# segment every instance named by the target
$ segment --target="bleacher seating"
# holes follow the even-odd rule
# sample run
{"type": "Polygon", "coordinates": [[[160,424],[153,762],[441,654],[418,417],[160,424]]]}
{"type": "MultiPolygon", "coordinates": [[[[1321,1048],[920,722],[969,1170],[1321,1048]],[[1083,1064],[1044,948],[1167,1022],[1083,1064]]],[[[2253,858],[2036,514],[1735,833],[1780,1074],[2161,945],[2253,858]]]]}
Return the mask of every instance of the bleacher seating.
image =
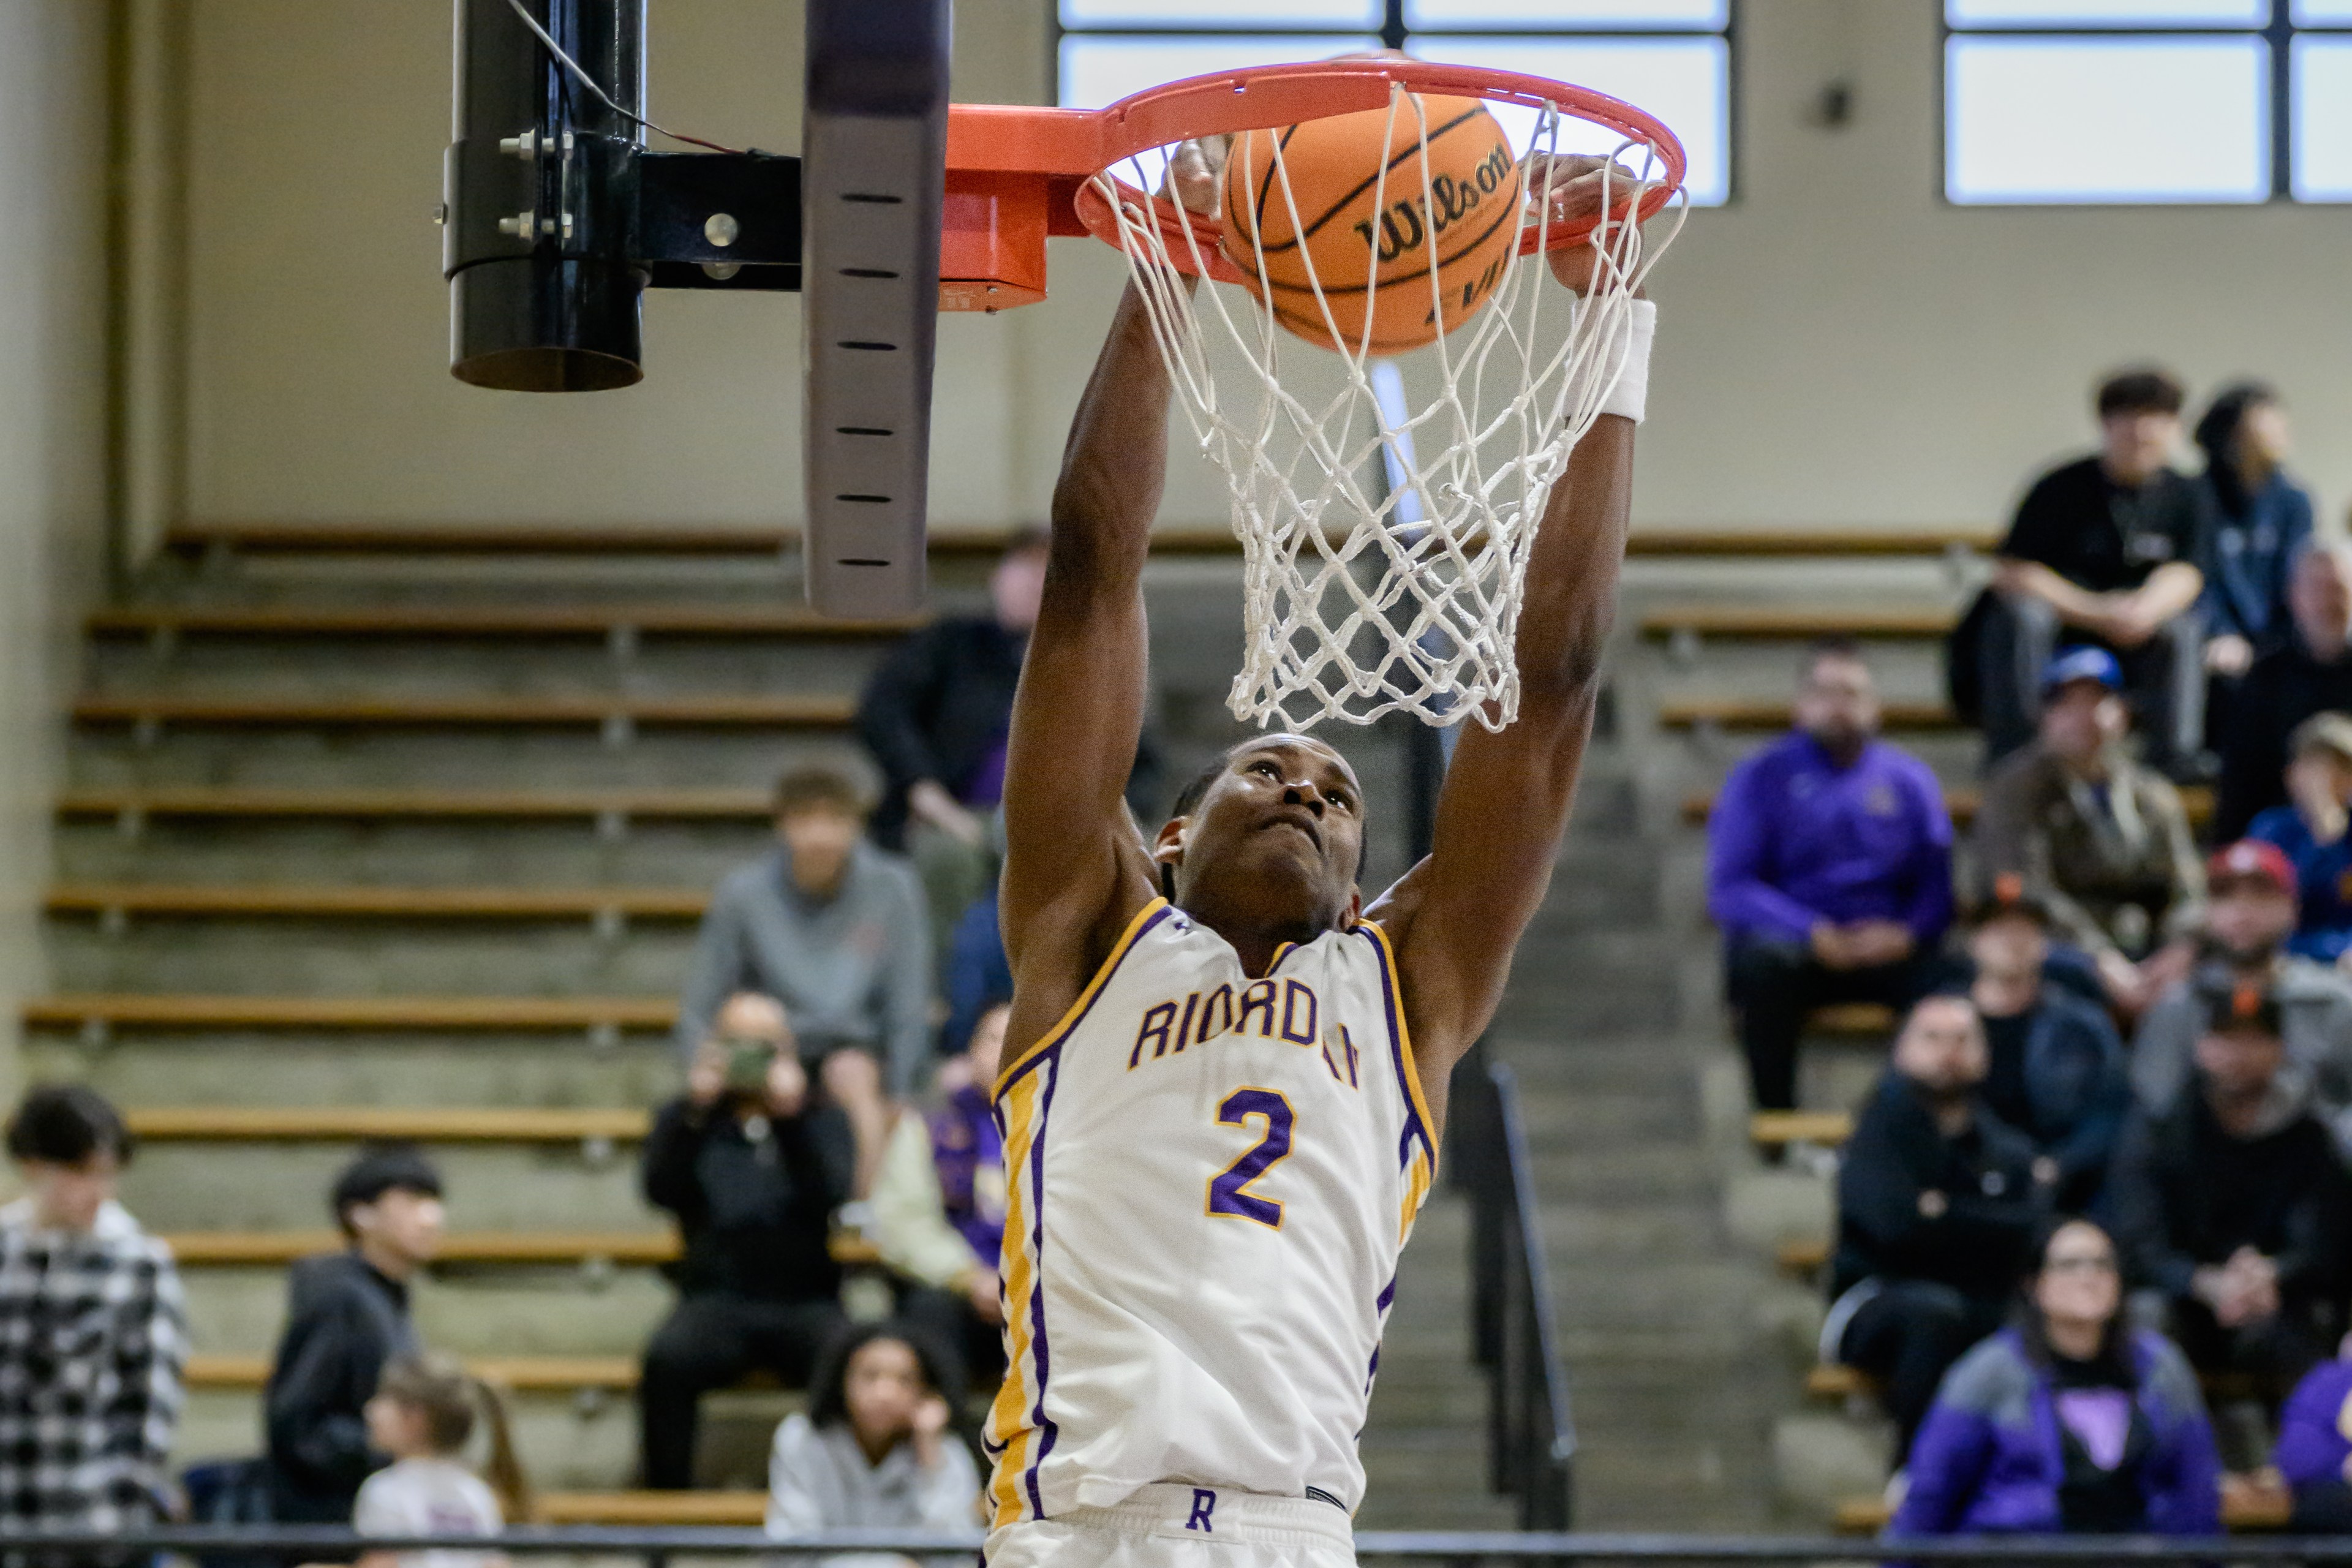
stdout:
{"type": "Polygon", "coordinates": [[[330,919],[374,918],[417,921],[593,919],[614,917],[672,921],[698,920],[708,900],[703,888],[402,887],[348,884],[325,886],[121,884],[63,884],[51,888],[44,902],[48,913],[330,919]]]}
{"type": "MultiPolygon", "coordinates": [[[[653,1051],[676,1015],[668,995],[577,995],[572,972],[526,957],[487,984],[547,994],[363,994],[369,981],[322,964],[318,994],[299,994],[310,972],[237,976],[270,994],[197,994],[207,974],[156,970],[156,987],[91,931],[91,916],[212,922],[130,931],[129,943],[204,940],[445,942],[463,921],[465,942],[578,942],[574,935],[521,923],[606,918],[684,922],[701,911],[703,863],[677,876],[636,847],[687,843],[706,858],[765,843],[775,745],[841,744],[857,671],[882,637],[915,623],[821,624],[784,595],[688,597],[717,566],[757,571],[797,541],[777,531],[186,526],[173,531],[174,592],[89,616],[94,678],[73,714],[102,765],[79,769],[56,811],[82,858],[62,859],[49,910],[85,960],[22,1012],[46,1051],[124,1037],[141,1062],[184,1059],[210,1035],[268,1032],[265,1048],[305,1062],[350,1047],[453,1062],[474,1075],[447,1110],[368,1102],[321,1073],[313,1105],[206,1105],[207,1086],[179,1082],[127,1109],[150,1142],[273,1147],[400,1137],[448,1145],[451,1164],[624,1189],[626,1171],[563,1156],[562,1144],[626,1143],[643,1135],[646,1110],[612,1104],[673,1070],[653,1051]],[[278,594],[303,572],[334,583],[433,552],[478,557],[548,555],[551,575],[640,552],[668,575],[599,577],[617,596],[439,595],[407,582],[395,595],[278,594]],[[512,1101],[467,1036],[573,1034],[629,1050],[577,1057],[599,1089],[547,1079],[591,1106],[542,1106],[519,1088],[512,1101]],[[757,763],[702,773],[669,754],[579,753],[578,730],[617,742],[642,730],[698,731],[693,747],[761,749],[757,763]],[[717,661],[769,640],[825,642],[822,680],[768,679],[739,696],[717,661]],[[424,845],[467,882],[435,882],[430,869],[341,877],[346,854],[424,845]],[[330,657],[372,661],[352,689],[280,679],[268,659],[330,657]],[[383,746],[367,731],[409,731],[441,753],[429,768],[338,757],[336,749],[383,746]],[[446,852],[509,824],[528,852],[472,868],[446,852]],[[240,556],[341,556],[336,563],[249,563],[265,594],[243,595],[240,556]],[[235,753],[255,733],[283,751],[247,769],[235,753]],[[576,748],[509,767],[506,731],[516,747],[576,748]],[[475,683],[458,659],[501,660],[499,679],[475,683]],[[666,663],[617,675],[642,645],[666,663]],[[214,831],[236,835],[237,858],[212,852],[214,831]]],[[[462,1223],[446,1244],[440,1310],[482,1293],[513,1314],[542,1289],[572,1300],[530,1348],[590,1352],[639,1343],[677,1238],[650,1212],[592,1207],[573,1198],[462,1223]],[[590,1324],[583,1281],[594,1281],[610,1309],[590,1324]]],[[[160,1226],[215,1313],[267,1293],[261,1271],[342,1243],[304,1209],[258,1208],[229,1229],[201,1210],[160,1226]]],[[[1629,552],[1650,560],[1945,557],[1985,542],[1981,531],[1643,530],[1629,552]]],[[[765,1502],[758,1492],[651,1493],[584,1489],[625,1471],[580,1470],[542,1497],[542,1520],[625,1524],[757,1523],[765,1502]]],[[[630,1356],[556,1353],[480,1358],[551,1422],[568,1394],[625,1394],[635,1377],[630,1356]]],[[[1681,605],[1645,619],[1711,636],[1801,636],[1803,616],[1681,605]]],[[[266,1370],[249,1329],[191,1365],[193,1381],[233,1409],[266,1370]]],[[[1667,703],[1663,721],[1745,729],[1783,721],[1771,704],[1667,703]]],[[[935,537],[933,553],[972,584],[1003,533],[935,537]]],[[[1208,556],[1234,550],[1227,529],[1162,532],[1155,554],[1208,556]]],[[[1881,1034],[1889,1021],[1867,1009],[1832,1009],[1814,1021],[1822,1033],[1881,1034]]],[[[1883,613],[1868,635],[1928,636],[1930,613],[1883,613]]],[[[538,1074],[572,1043],[521,1038],[538,1074]]],[[[1894,704],[1893,723],[1943,723],[1934,704],[1894,704]]],[[[1383,1384],[1409,1401],[1416,1385],[1402,1356],[1383,1384]]],[[[872,1248],[843,1241],[835,1255],[851,1267],[873,1263],[872,1248]]],[[[283,1160],[324,1164],[336,1152],[288,1147],[283,1160]]],[[[648,991],[658,977],[633,972],[605,984],[648,991]]],[[[159,1152],[146,1179],[198,1151],[159,1152]]]]}
{"type": "Polygon", "coordinates": [[[688,603],[506,605],[421,604],[342,606],[289,605],[135,605],[101,609],[86,617],[86,628],[93,637],[149,637],[559,638],[621,634],[712,637],[748,637],[830,640],[898,637],[926,623],[922,616],[864,621],[828,618],[800,604],[759,602],[731,605],[688,603]]]}
{"type": "MultiPolygon", "coordinates": [[[[658,556],[770,555],[799,548],[795,531],[722,528],[410,524],[376,527],[346,524],[183,522],[167,532],[167,547],[184,555],[218,553],[654,555],[658,556]]],[[[1952,552],[1990,550],[1998,535],[1979,527],[1864,529],[1738,529],[1646,526],[1634,529],[1626,546],[1632,557],[1946,556],[1952,552]]],[[[1229,529],[1213,526],[1157,528],[1152,541],[1155,554],[1228,554],[1239,549],[1229,529]]],[[[990,555],[1003,549],[1009,530],[958,530],[932,532],[926,543],[933,557],[990,555]]]]}
{"type": "Polygon", "coordinates": [[[124,993],[58,994],[28,1001],[20,1015],[26,1026],[37,1028],[199,1030],[241,1028],[294,1030],[421,1032],[521,1032],[623,1029],[666,1034],[675,1024],[677,1004],[673,997],[525,996],[293,996],[124,993]]]}
{"type": "MultiPolygon", "coordinates": [[[[546,1356],[467,1357],[467,1365],[475,1374],[515,1392],[573,1393],[583,1390],[633,1393],[638,1381],[638,1362],[631,1357],[546,1356]]],[[[188,1356],[184,1375],[187,1386],[197,1389],[254,1391],[265,1385],[270,1367],[268,1356],[252,1354],[198,1353],[188,1356]]]]}
{"type": "Polygon", "coordinates": [[[69,791],[59,798],[57,810],[62,819],[105,817],[120,819],[276,820],[328,819],[461,822],[479,820],[765,821],[774,811],[770,791],[737,789],[496,790],[411,789],[400,790],[301,790],[232,788],[96,788],[69,791]]]}
{"type": "MultiPolygon", "coordinates": [[[[679,1251],[675,1232],[663,1230],[481,1232],[454,1232],[443,1237],[438,1258],[444,1264],[521,1266],[604,1264],[648,1266],[674,1262],[679,1251]]],[[[346,1243],[339,1232],[322,1227],[270,1231],[193,1230],[163,1233],[183,1268],[234,1266],[282,1266],[303,1257],[341,1249],[346,1243]]]]}
{"type": "Polygon", "coordinates": [[[408,1108],[371,1105],[318,1106],[135,1106],[123,1112],[133,1135],[146,1142],[401,1141],[436,1142],[562,1143],[596,1141],[634,1142],[644,1139],[650,1124],[649,1112],[635,1108],[540,1108],[520,1107],[408,1108]]]}
{"type": "Polygon", "coordinates": [[[757,1527],[764,1522],[769,1494],[757,1490],[641,1491],[542,1492],[534,1499],[538,1522],[553,1525],[601,1525],[615,1527],[757,1527]]]}
{"type": "MultiPolygon", "coordinates": [[[[2221,1500],[2221,1516],[2224,1528],[2232,1533],[2255,1533],[2283,1531],[2288,1523],[2292,1502],[2283,1489],[2224,1483],[2221,1500]]],[[[1876,1534],[1885,1529],[1894,1510],[1883,1498],[1853,1498],[1839,1502],[1832,1520],[1838,1533],[1851,1535],[1876,1534]]]]}
{"type": "Polygon", "coordinates": [[[1749,1141],[1760,1147],[1778,1147],[1798,1142],[1832,1146],[1843,1143],[1852,1132],[1852,1116],[1843,1111],[1755,1111],[1749,1118],[1749,1141]]]}
{"type": "Polygon", "coordinates": [[[88,694],[73,702],[72,717],[83,725],[347,728],[414,727],[551,728],[628,726],[721,729],[843,729],[855,715],[852,697],[792,693],[707,694],[678,697],[650,697],[619,693],[580,696],[430,695],[321,698],[228,693],[88,694]]]}
{"type": "Polygon", "coordinates": [[[1951,609],[1931,606],[1855,607],[1804,606],[1726,603],[1687,603],[1652,607],[1642,615],[1639,626],[1645,637],[1661,637],[1691,635],[1766,639],[1829,637],[1910,638],[1940,637],[1948,633],[1956,617],[1951,609]]]}
{"type": "MultiPolygon", "coordinates": [[[[1730,731],[1785,731],[1790,724],[1790,703],[1784,698],[1675,698],[1658,703],[1657,721],[1666,729],[1688,729],[1704,726],[1730,731]]],[[[1883,726],[1889,731],[1954,731],[1961,728],[1958,718],[1940,701],[1895,700],[1882,703],[1883,726]]]]}

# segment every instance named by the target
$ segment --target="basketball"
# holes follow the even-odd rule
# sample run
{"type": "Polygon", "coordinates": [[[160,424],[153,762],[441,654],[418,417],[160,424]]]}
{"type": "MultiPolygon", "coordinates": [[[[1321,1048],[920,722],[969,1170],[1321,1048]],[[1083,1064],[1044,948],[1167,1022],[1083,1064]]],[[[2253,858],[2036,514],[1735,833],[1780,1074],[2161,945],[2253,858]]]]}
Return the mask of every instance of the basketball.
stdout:
{"type": "Polygon", "coordinates": [[[1480,100],[1421,95],[1419,120],[1408,104],[1313,120],[1278,130],[1247,132],[1235,137],[1223,174],[1222,250],[1286,330],[1324,348],[1391,354],[1420,347],[1463,324],[1483,305],[1500,279],[1521,226],[1521,173],[1500,126],[1480,100]]]}

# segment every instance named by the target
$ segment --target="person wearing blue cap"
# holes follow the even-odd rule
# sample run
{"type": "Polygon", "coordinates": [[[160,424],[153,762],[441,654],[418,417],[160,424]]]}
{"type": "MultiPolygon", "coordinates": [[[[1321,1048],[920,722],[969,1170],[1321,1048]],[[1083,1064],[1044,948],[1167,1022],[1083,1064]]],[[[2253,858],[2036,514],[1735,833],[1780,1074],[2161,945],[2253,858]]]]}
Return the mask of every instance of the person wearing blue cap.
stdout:
{"type": "Polygon", "coordinates": [[[2125,742],[2130,726],[2119,662],[2106,648],[2080,646],[2060,649],[2046,664],[2040,685],[2042,710],[2034,742],[2000,765],[1988,783],[1977,827],[1977,870],[1985,889],[2010,878],[2050,911],[2053,933],[2090,955],[2113,1006],[2133,1016],[2189,968],[2204,894],[2203,874],[2179,793],[2165,777],[2134,759],[2125,742]]]}
{"type": "Polygon", "coordinates": [[[1950,648],[1955,705],[1984,729],[1987,772],[2032,740],[2040,712],[2038,673],[2056,645],[2095,644],[2118,655],[2127,693],[2147,737],[2150,762],[2178,778],[2204,769],[2204,576],[2197,563],[2207,530],[2208,507],[2199,485],[2168,466],[2180,435],[2181,384],[2165,371],[2145,367],[2110,376],[2097,390],[2100,452],[2047,472],[2028,492],[1997,550],[1994,581],[1966,618],[1950,648]]]}
{"type": "Polygon", "coordinates": [[[1741,762],[1727,779],[1709,823],[1708,909],[1725,936],[1727,991],[1738,1018],[1757,1109],[1790,1109],[1795,1103],[1798,1044],[1805,1018],[1813,1008],[1834,1002],[1866,1001],[1904,1007],[1918,995],[1951,915],[1950,826],[1937,778],[1921,761],[1876,738],[1880,710],[1870,672],[1853,643],[1829,639],[1809,650],[1796,701],[1794,731],[1741,762]]]}

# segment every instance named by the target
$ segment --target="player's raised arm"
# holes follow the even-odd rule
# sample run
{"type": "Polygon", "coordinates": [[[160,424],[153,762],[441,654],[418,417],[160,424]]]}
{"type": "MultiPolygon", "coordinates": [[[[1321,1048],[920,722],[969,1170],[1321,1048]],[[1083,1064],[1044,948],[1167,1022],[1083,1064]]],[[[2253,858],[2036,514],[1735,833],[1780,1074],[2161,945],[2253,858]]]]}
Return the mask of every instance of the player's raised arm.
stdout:
{"type": "Polygon", "coordinates": [[[1612,622],[1629,510],[1635,425],[1643,389],[1653,306],[1640,300],[1623,377],[1602,415],[1576,447],[1550,496],[1529,560],[1515,650],[1522,693],[1517,721],[1497,733],[1467,723],[1439,796],[1432,852],[1368,911],[1397,944],[1407,1014],[1423,1086],[1437,1105],[1453,1066],[1478,1037],[1499,1003],[1516,943],[1545,896],[1591,732],[1603,648],[1612,622]]]}
{"type": "Polygon", "coordinates": [[[1143,305],[1131,287],[1122,299],[1072,426],[1053,503],[1050,554],[1039,618],[1031,636],[1011,724],[1004,790],[1007,847],[1000,916],[1017,984],[1012,1038],[1023,1043],[1045,1032],[1068,1005],[1132,914],[1154,895],[1150,859],[1122,801],[1146,703],[1146,622],[1140,579],[1163,484],[1170,388],[1143,305]]]}

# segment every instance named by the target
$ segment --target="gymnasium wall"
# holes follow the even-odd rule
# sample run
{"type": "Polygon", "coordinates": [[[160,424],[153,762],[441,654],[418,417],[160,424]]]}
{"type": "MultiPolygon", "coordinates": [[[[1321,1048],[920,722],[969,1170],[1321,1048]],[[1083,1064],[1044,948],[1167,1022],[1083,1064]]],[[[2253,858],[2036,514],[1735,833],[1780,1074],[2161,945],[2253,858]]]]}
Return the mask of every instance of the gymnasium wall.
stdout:
{"type": "Polygon", "coordinates": [[[0,1099],[13,1099],[18,1001],[41,985],[37,918],[47,867],[47,820],[62,741],[61,714],[71,679],[77,607],[91,600],[105,535],[106,342],[104,7],[81,0],[0,0],[0,1099]]]}
{"type": "MultiPolygon", "coordinates": [[[[2345,370],[2352,212],[2341,208],[1961,211],[1937,199],[1936,0],[1745,0],[1740,10],[1738,205],[1694,216],[1655,290],[1664,312],[1636,504],[1642,521],[1729,525],[1971,523],[2000,514],[2028,470],[2086,439],[2086,386],[2102,369],[2141,355],[2165,359],[2201,386],[2248,370],[2275,378],[2298,416],[2305,469],[2332,515],[2352,499],[2352,378],[2345,370]],[[1840,77],[1854,88],[1854,117],[1835,131],[1811,122],[1819,89],[1840,77]]],[[[486,393],[450,381],[433,210],[447,121],[449,7],[439,0],[320,5],[313,0],[189,0],[186,512],[201,520],[446,520],[758,524],[795,515],[796,302],[657,294],[646,308],[647,382],[625,392],[551,399],[486,393]]],[[[942,329],[933,513],[940,528],[1002,524],[1043,511],[1067,417],[1120,277],[1120,262],[1090,240],[1056,241],[1055,300],[996,319],[949,317],[942,329]]],[[[789,150],[797,144],[798,5],[762,0],[652,0],[651,82],[654,114],[715,139],[789,150]]],[[[959,16],[958,97],[1040,102],[1048,91],[1048,0],[966,0],[959,16]]],[[[1195,522],[1223,516],[1222,495],[1198,466],[1179,459],[1165,519],[1195,522]]]]}

